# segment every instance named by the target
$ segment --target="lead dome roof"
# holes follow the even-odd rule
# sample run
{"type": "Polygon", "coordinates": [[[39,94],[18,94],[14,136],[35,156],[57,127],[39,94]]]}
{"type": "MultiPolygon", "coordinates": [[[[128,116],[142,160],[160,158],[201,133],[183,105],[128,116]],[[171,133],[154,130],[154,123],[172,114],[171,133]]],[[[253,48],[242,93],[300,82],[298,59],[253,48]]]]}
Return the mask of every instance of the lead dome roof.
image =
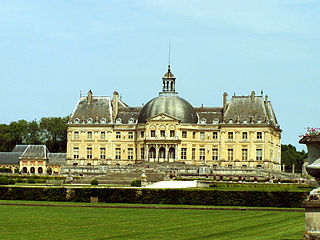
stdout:
{"type": "Polygon", "coordinates": [[[170,64],[168,67],[168,72],[164,75],[163,80],[163,91],[159,93],[158,97],[154,98],[144,105],[139,115],[138,123],[145,123],[147,119],[153,116],[163,113],[169,115],[178,119],[183,123],[198,123],[198,117],[194,109],[191,104],[184,99],[179,97],[177,92],[175,92],[175,78],[170,69],[170,64]],[[168,88],[166,84],[168,81],[174,83],[168,88]]]}

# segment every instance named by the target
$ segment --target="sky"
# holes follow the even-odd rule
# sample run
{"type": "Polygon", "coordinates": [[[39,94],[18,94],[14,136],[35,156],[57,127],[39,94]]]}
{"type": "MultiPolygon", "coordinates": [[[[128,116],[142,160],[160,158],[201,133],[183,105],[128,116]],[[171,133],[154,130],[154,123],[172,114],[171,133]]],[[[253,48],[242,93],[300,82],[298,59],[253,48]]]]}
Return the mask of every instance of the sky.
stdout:
{"type": "Polygon", "coordinates": [[[168,41],[171,45],[171,68],[176,77],[176,91],[194,106],[222,106],[223,92],[227,92],[230,100],[232,95],[248,95],[254,90],[258,96],[262,91],[269,96],[282,131],[282,143],[295,145],[299,150],[305,148],[298,143],[300,134],[305,132],[307,127],[320,127],[319,95],[320,83],[320,0],[225,0],[221,1],[171,0],[144,1],[92,0],[0,0],[0,123],[8,123],[22,119],[30,121],[44,117],[66,116],[72,113],[81,93],[85,96],[90,89],[96,96],[111,96],[114,91],[118,91],[125,102],[131,106],[140,106],[158,95],[162,87],[162,77],[167,70],[168,58],[168,41]]]}

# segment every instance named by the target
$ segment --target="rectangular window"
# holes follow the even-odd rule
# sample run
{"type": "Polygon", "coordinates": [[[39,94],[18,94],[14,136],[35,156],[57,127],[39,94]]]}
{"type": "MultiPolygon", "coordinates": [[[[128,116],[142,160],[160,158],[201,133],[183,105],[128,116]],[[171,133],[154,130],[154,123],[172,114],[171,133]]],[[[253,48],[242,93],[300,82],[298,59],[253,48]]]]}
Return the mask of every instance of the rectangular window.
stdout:
{"type": "Polygon", "coordinates": [[[196,132],[193,132],[193,139],[197,138],[196,137],[196,132]]]}
{"type": "Polygon", "coordinates": [[[205,139],[205,132],[200,132],[200,139],[203,140],[205,139]]]}
{"type": "Polygon", "coordinates": [[[213,132],[213,138],[214,140],[218,139],[218,132],[213,132]]]}
{"type": "Polygon", "coordinates": [[[231,161],[233,160],[233,151],[234,153],[233,149],[228,149],[228,160],[231,161]]]}
{"type": "Polygon", "coordinates": [[[74,147],[73,149],[74,159],[79,159],[79,148],[78,147],[74,147]]]}
{"type": "Polygon", "coordinates": [[[121,132],[116,132],[116,139],[120,139],[121,137],[121,132]]]}
{"type": "Polygon", "coordinates": [[[257,139],[262,140],[262,132],[257,132],[257,139]]]}
{"type": "Polygon", "coordinates": [[[228,132],[228,139],[231,140],[233,139],[233,132],[228,132]]]}
{"type": "Polygon", "coordinates": [[[121,148],[116,148],[115,151],[115,157],[117,160],[121,159],[121,148]]]}
{"type": "Polygon", "coordinates": [[[105,139],[106,135],[104,131],[102,131],[101,134],[101,139],[105,139]]]}
{"type": "Polygon", "coordinates": [[[170,130],[170,137],[175,137],[175,130],[170,130]]]}
{"type": "Polygon", "coordinates": [[[161,137],[165,137],[165,130],[160,130],[160,135],[161,137]]]}
{"type": "Polygon", "coordinates": [[[181,159],[184,160],[186,159],[187,155],[187,148],[182,148],[181,151],[181,159]]]}
{"type": "Polygon", "coordinates": [[[91,147],[87,147],[87,159],[92,159],[92,148],[91,147]]]}
{"type": "Polygon", "coordinates": [[[131,160],[133,159],[133,148],[128,148],[128,159],[131,160]]]}
{"type": "Polygon", "coordinates": [[[128,139],[133,139],[133,132],[128,132],[128,139]]]}
{"type": "Polygon", "coordinates": [[[88,139],[92,139],[92,132],[90,132],[92,131],[88,132],[88,139]]]}
{"type": "Polygon", "coordinates": [[[105,159],[106,158],[105,154],[106,156],[106,148],[100,148],[100,159],[105,159]]]}
{"type": "Polygon", "coordinates": [[[79,137],[79,133],[80,132],[76,131],[74,133],[74,139],[78,139],[79,137]]]}
{"type": "Polygon", "coordinates": [[[200,160],[205,160],[205,148],[200,148],[200,160]]]}
{"type": "Polygon", "coordinates": [[[242,160],[246,161],[247,159],[248,161],[248,149],[242,149],[242,160]]]}
{"type": "Polygon", "coordinates": [[[192,160],[195,160],[196,149],[194,148],[192,148],[192,160]]]}
{"type": "Polygon", "coordinates": [[[242,135],[242,139],[247,140],[248,139],[248,135],[247,132],[243,132],[242,135]]]}
{"type": "Polygon", "coordinates": [[[144,138],[144,131],[141,131],[141,138],[144,138]]]}
{"type": "Polygon", "coordinates": [[[182,131],[182,138],[187,138],[187,131],[182,131]]]}
{"type": "Polygon", "coordinates": [[[151,134],[150,135],[151,137],[155,137],[155,130],[151,130],[151,134]]]}
{"type": "Polygon", "coordinates": [[[142,161],[145,157],[145,153],[144,148],[141,148],[140,151],[141,155],[141,159],[142,161]]]}
{"type": "Polygon", "coordinates": [[[261,161],[262,159],[262,149],[256,149],[256,159],[257,161],[261,161]]]}
{"type": "Polygon", "coordinates": [[[212,160],[218,160],[218,149],[217,148],[213,148],[212,151],[212,160]]]}

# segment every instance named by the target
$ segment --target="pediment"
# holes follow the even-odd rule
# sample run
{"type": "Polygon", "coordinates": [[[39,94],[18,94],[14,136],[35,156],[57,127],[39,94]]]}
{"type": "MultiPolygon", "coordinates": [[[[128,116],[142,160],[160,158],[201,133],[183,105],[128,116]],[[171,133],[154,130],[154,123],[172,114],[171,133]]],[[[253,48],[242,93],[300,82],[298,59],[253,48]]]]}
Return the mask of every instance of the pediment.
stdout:
{"type": "Polygon", "coordinates": [[[147,121],[180,121],[180,120],[174,117],[164,113],[162,113],[151,117],[146,120],[147,121]]]}

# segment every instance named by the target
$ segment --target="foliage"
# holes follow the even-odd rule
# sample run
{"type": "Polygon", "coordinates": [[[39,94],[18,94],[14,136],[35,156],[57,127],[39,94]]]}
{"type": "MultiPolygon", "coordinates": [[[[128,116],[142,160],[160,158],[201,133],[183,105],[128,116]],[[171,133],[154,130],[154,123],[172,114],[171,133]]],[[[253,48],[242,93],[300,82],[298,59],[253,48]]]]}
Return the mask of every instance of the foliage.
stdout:
{"type": "Polygon", "coordinates": [[[27,183],[32,184],[36,183],[35,179],[33,178],[28,178],[27,181],[27,183]]]}
{"type": "Polygon", "coordinates": [[[98,185],[99,183],[97,179],[93,179],[91,182],[91,185],[98,185]]]}
{"type": "Polygon", "coordinates": [[[291,171],[291,166],[294,164],[296,168],[296,172],[301,172],[303,163],[303,159],[307,158],[307,154],[304,150],[300,151],[297,151],[295,147],[289,144],[290,145],[286,145],[282,144],[281,147],[281,162],[286,165],[287,170],[291,171]]]}
{"type": "Polygon", "coordinates": [[[4,187],[0,187],[0,198],[8,200],[38,200],[36,201],[58,199],[57,201],[65,201],[90,202],[90,196],[98,196],[99,202],[118,203],[132,203],[155,204],[174,204],[197,205],[235,206],[270,207],[287,207],[291,208],[302,207],[302,203],[307,195],[307,189],[301,189],[305,191],[298,192],[296,191],[256,191],[252,190],[242,191],[223,190],[211,189],[132,189],[110,188],[79,188],[69,189],[67,194],[66,188],[40,188],[16,187],[12,188],[4,187]]]}
{"type": "Polygon", "coordinates": [[[9,179],[8,180],[8,184],[10,185],[14,185],[15,184],[15,180],[11,178],[9,179]]]}
{"type": "Polygon", "coordinates": [[[0,185],[8,185],[9,183],[9,181],[7,177],[0,177],[0,185]]]}
{"type": "Polygon", "coordinates": [[[135,179],[131,182],[131,186],[137,187],[141,187],[141,180],[139,179],[135,179]]]}
{"type": "Polygon", "coordinates": [[[18,144],[45,144],[51,152],[66,152],[66,143],[67,125],[68,117],[60,118],[62,117],[49,117],[47,118],[43,118],[39,121],[35,120],[28,122],[25,120],[14,121],[9,124],[0,124],[0,152],[8,152],[12,151],[14,147],[18,144]]]}
{"type": "Polygon", "coordinates": [[[2,167],[1,169],[0,167],[0,172],[2,172],[11,173],[11,171],[12,173],[11,168],[2,167]]]}
{"type": "Polygon", "coordinates": [[[300,136],[298,137],[309,136],[315,136],[320,135],[320,128],[312,128],[308,127],[306,128],[307,130],[305,134],[298,135],[300,136]]]}

